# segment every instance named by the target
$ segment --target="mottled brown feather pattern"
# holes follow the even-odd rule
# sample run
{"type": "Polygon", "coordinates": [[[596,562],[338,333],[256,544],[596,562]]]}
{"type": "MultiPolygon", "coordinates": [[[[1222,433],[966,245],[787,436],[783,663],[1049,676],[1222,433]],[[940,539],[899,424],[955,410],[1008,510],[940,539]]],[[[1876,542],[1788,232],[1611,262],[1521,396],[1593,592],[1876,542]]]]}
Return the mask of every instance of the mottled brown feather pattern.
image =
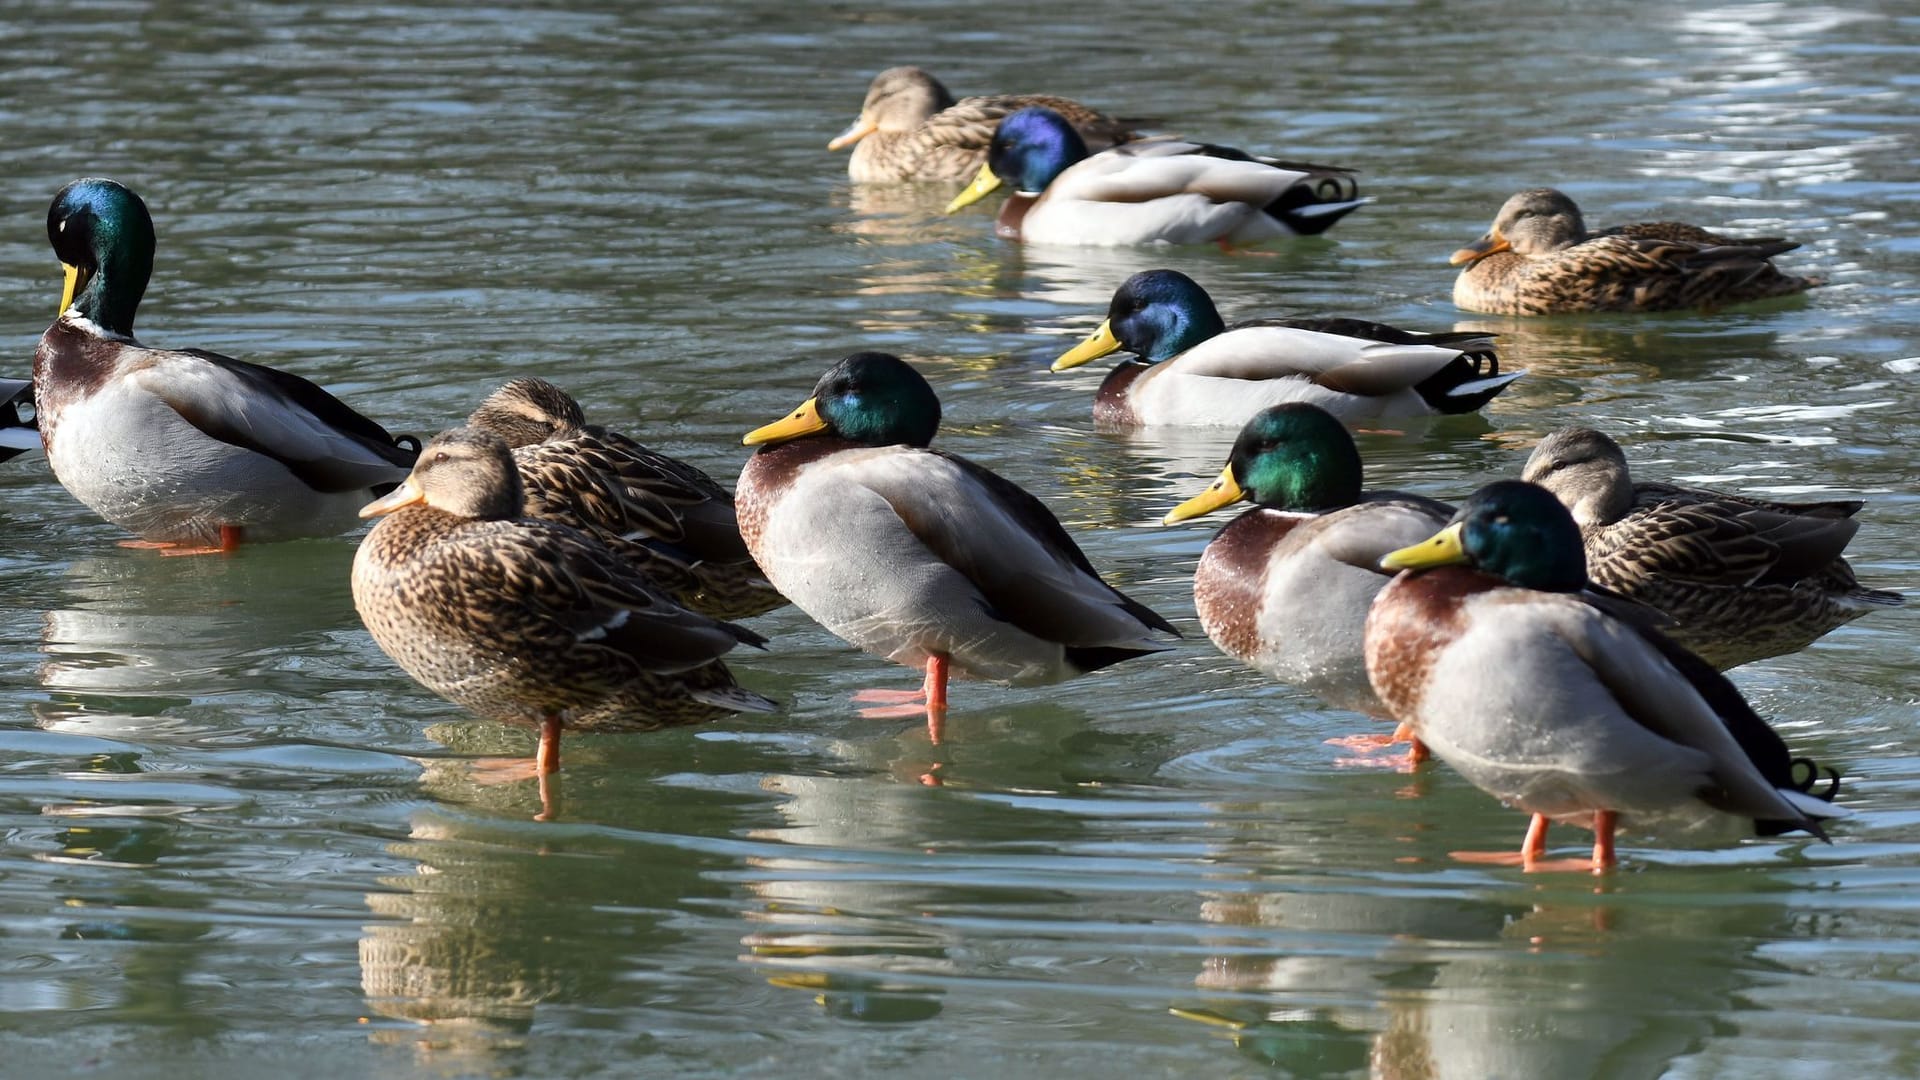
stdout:
{"type": "Polygon", "coordinates": [[[376,642],[408,673],[434,692],[482,716],[504,722],[531,724],[557,714],[569,729],[636,731],[712,720],[732,711],[770,711],[773,704],[737,687],[719,657],[739,642],[759,640],[748,632],[683,611],[595,542],[573,530],[540,521],[473,521],[419,505],[398,511],[376,525],[363,542],[352,571],[355,605],[376,642]]]}
{"type": "Polygon", "coordinates": [[[787,602],[765,580],[740,537],[731,494],[701,470],[653,450],[617,432],[587,423],[576,401],[543,379],[521,378],[502,386],[475,411],[469,422],[508,440],[526,492],[525,514],[586,531],[647,574],[679,603],[717,618],[742,618],[772,610],[787,602]]]}
{"type": "Polygon", "coordinates": [[[1472,596],[1504,587],[1498,578],[1466,567],[1448,566],[1426,571],[1402,573],[1381,590],[1369,613],[1365,636],[1366,666],[1374,691],[1395,719],[1410,723],[1417,715],[1435,661],[1443,650],[1465,630],[1465,605],[1472,596]]]}
{"type": "Polygon", "coordinates": [[[1901,604],[1899,594],[1860,587],[1842,553],[1860,526],[1850,517],[1862,507],[1857,500],[1791,503],[1653,481],[1634,481],[1620,445],[1594,429],[1571,427],[1550,434],[1534,449],[1523,477],[1543,485],[1572,510],[1581,527],[1589,578],[1599,585],[1661,610],[1672,620],[1665,633],[1720,669],[1803,648],[1829,631],[1876,608],[1901,604]]]}
{"type": "Polygon", "coordinates": [[[1313,519],[1255,508],[1243,514],[1222,528],[1205,549],[1194,576],[1194,597],[1199,618],[1209,637],[1226,653],[1251,665],[1259,651],[1258,619],[1265,593],[1269,556],[1296,526],[1313,519]]]}
{"type": "Polygon", "coordinates": [[[1124,122],[1069,99],[1044,95],[990,95],[965,98],[927,117],[909,130],[878,130],[855,145],[849,167],[850,178],[858,182],[889,182],[969,179],[979,171],[998,123],[1007,115],[1026,107],[1046,107],[1062,115],[1079,131],[1090,152],[1097,152],[1138,137],[1124,122]]]}
{"type": "Polygon", "coordinates": [[[1777,237],[1734,238],[1680,222],[1639,223],[1588,233],[1576,205],[1562,193],[1546,188],[1518,193],[1504,205],[1487,237],[1503,236],[1513,247],[1469,262],[1456,280],[1454,299],[1458,307],[1486,313],[1535,315],[1578,312],[1706,309],[1798,293],[1819,284],[1818,280],[1781,273],[1769,260],[1800,245],[1777,237]]]}

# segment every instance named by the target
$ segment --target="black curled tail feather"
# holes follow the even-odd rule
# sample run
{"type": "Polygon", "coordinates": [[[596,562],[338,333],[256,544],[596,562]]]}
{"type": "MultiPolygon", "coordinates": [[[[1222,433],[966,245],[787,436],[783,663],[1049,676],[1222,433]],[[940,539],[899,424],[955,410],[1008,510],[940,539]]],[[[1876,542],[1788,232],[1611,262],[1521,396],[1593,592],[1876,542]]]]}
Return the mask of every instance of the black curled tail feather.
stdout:
{"type": "Polygon", "coordinates": [[[1515,372],[1501,375],[1498,355],[1491,347],[1463,352],[1428,378],[1415,385],[1414,389],[1434,412],[1445,414],[1476,412],[1498,394],[1521,373],[1515,372]]]}

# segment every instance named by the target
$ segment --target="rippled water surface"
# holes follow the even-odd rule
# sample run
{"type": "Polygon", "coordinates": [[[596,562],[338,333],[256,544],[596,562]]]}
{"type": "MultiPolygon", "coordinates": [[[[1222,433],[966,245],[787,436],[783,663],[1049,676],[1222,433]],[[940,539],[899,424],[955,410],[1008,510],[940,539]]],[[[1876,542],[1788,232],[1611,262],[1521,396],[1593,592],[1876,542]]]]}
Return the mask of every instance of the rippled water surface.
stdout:
{"type": "Polygon", "coordinates": [[[1102,366],[1048,376],[1045,363],[1093,326],[1126,273],[1167,264],[1203,280],[1230,316],[1321,313],[1496,330],[1525,377],[1481,416],[1412,423],[1362,439],[1373,482],[1452,498],[1517,469],[1539,433],[1578,420],[1619,433],[1637,469],[1746,491],[1868,497],[1854,551],[1861,578],[1894,589],[1920,585],[1917,390],[1920,22],[1894,5],[1148,4],[421,6],[21,3],[0,10],[0,323],[22,372],[59,294],[43,223],[50,194],[74,175],[113,174],[143,192],[159,222],[159,262],[140,325],[148,342],[213,348],[307,374],[397,430],[437,431],[508,375],[539,372],[572,389],[596,417],[731,478],[741,433],[793,407],[832,360],[865,347],[908,355],[944,394],[943,440],[1046,498],[1109,575],[1189,632],[1183,649],[1042,691],[958,685],[948,738],[852,715],[849,693],[914,677],[850,650],[790,609],[755,621],[774,647],[734,666],[787,710],[698,730],[571,740],[557,821],[535,822],[531,787],[475,785],[468,759],[530,746],[528,733],[473,722],[400,675],[359,627],[347,591],[353,536],[185,560],[126,550],[31,457],[0,466],[6,528],[0,531],[0,1071],[11,1075],[594,1076],[642,1073],[1523,1077],[1891,1076],[1920,1073],[1920,769],[1914,750],[1917,611],[1877,613],[1799,654],[1742,668],[1733,678],[1796,746],[1847,772],[1835,842],[1623,840],[1624,869],[1600,881],[1451,864],[1449,849],[1515,845],[1524,822],[1451,774],[1339,767],[1324,740],[1362,724],[1217,655],[1193,620],[1189,575],[1215,521],[1163,529],[1157,517],[1219,469],[1231,432],[1133,438],[1093,431],[1087,409],[1102,366]],[[1223,143],[1358,166],[1375,201],[1332,232],[1251,258],[1196,251],[1027,252],[991,238],[991,212],[940,216],[949,188],[855,191],[823,144],[852,118],[873,72],[924,63],[960,92],[1048,89],[1223,143]],[[1805,242],[1782,263],[1831,281],[1808,299],[1710,314],[1513,320],[1454,309],[1445,254],[1478,236],[1507,193],[1546,182],[1568,189],[1598,225],[1666,216],[1805,242]]]}

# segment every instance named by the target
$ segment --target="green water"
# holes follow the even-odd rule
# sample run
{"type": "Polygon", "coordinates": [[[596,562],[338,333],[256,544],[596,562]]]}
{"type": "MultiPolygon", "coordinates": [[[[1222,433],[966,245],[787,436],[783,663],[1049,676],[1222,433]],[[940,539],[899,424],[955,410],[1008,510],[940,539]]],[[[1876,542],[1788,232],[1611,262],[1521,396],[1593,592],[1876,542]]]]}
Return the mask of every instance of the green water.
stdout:
{"type": "Polygon", "coordinates": [[[1733,678],[1794,745],[1847,773],[1835,843],[1623,841],[1624,869],[1601,882],[1450,864],[1449,849],[1516,845],[1524,822],[1449,773],[1338,768],[1324,740],[1364,725],[1220,657],[1197,629],[1188,584],[1213,521],[1163,529],[1156,519],[1219,470],[1231,431],[1131,437],[1093,432],[1088,407],[1104,365],[1050,376],[1044,365],[1095,325],[1120,278],[1154,264],[1192,273],[1233,316],[1335,314],[1500,332],[1507,362],[1530,373],[1485,412],[1362,437],[1372,482],[1451,498],[1518,468],[1533,437],[1570,421],[1618,433],[1637,469],[1746,491],[1867,497],[1854,565],[1871,585],[1914,587],[1920,334],[1915,131],[1920,18],[1864,7],[1581,4],[1021,5],[546,7],[40,4],[0,10],[0,324],[21,373],[59,295],[43,221],[52,192],[79,174],[118,176],[154,208],[161,248],[140,331],[151,344],[208,347],[306,374],[396,430],[437,431],[509,375],[538,372],[573,390],[594,417],[731,478],[740,434],[789,410],[840,355],[879,348],[912,358],[944,395],[945,444],[1047,499],[1109,576],[1189,632],[1184,648],[1047,690],[957,686],[948,739],[852,715],[851,691],[914,682],[785,610],[753,622],[774,646],[734,667],[787,710],[698,730],[570,740],[558,821],[538,823],[532,788],[475,786],[462,761],[531,746],[528,733],[473,723],[399,674],[359,627],[346,589],[353,536],[188,560],[125,550],[30,457],[0,467],[0,1074],[101,1076],[1150,1075],[1454,1077],[1852,1077],[1920,1074],[1920,804],[1913,610],[1881,613],[1733,678]],[[1332,232],[1258,258],[1197,251],[1027,252],[992,239],[990,211],[941,217],[950,190],[853,191],[824,143],[849,122],[874,71],[922,62],[960,91],[1051,90],[1223,143],[1357,166],[1374,201],[1332,232]],[[1570,191],[1597,225],[1664,216],[1804,241],[1782,264],[1832,282],[1807,300],[1715,314],[1512,321],[1457,312],[1445,254],[1480,235],[1506,194],[1546,182],[1570,191]]]}

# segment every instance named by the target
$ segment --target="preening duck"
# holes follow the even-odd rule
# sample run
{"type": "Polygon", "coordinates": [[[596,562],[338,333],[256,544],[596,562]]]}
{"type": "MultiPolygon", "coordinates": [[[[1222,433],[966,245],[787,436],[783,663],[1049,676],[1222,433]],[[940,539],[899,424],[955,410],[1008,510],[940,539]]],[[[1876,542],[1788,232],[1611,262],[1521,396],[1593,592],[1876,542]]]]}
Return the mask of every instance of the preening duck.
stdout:
{"type": "Polygon", "coordinates": [[[1189,277],[1174,270],[1158,269],[1133,274],[1115,291],[1106,320],[1089,338],[1054,361],[1052,371],[1064,371],[1122,349],[1137,355],[1113,369],[1099,388],[1094,407],[1095,419],[1111,426],[1193,425],[1240,426],[1266,407],[1285,402],[1311,403],[1346,421],[1476,411],[1522,373],[1501,371],[1492,336],[1478,333],[1417,333],[1355,319],[1257,320],[1226,325],[1207,291],[1189,277]]]}
{"type": "Polygon", "coordinates": [[[134,316],[150,278],[156,236],[148,209],[135,192],[112,180],[87,177],[64,186],[50,206],[48,237],[67,274],[58,317],[41,338],[34,360],[35,409],[50,466],[61,483],[92,511],[173,554],[230,549],[239,543],[331,535],[352,526],[360,504],[402,480],[415,459],[418,444],[396,438],[309,381],[284,372],[198,349],[150,349],[132,338],[134,316]]]}
{"type": "MultiPolygon", "coordinates": [[[[910,697],[925,708],[931,737],[938,741],[949,674],[1017,685],[1047,685],[1169,646],[1161,635],[1176,634],[1167,620],[1105,583],[1052,513],[1030,493],[965,458],[929,448],[942,414],[936,394],[917,371],[892,355],[868,352],[851,355],[823,374],[810,397],[789,416],[748,433],[743,442],[760,447],[743,468],[737,492],[742,535],[758,564],[781,593],[822,625],[858,648],[926,672],[921,693],[910,697]]],[[[868,700],[908,697],[870,694],[868,700]]]]}
{"type": "Polygon", "coordinates": [[[732,494],[702,471],[598,425],[589,425],[577,400],[543,378],[523,377],[511,380],[490,394],[469,417],[468,425],[502,437],[511,448],[526,493],[525,515],[585,530],[641,570],[680,605],[716,618],[741,618],[760,614],[786,603],[755,566],[740,535],[732,494]]]}
{"type": "Polygon", "coordinates": [[[1042,244],[1112,246],[1150,243],[1248,245],[1283,236],[1319,234],[1361,204],[1353,171],[1344,168],[1286,162],[1230,148],[1171,139],[1142,139],[1093,155],[1067,120],[1047,108],[1026,108],[1003,119],[989,147],[988,158],[971,185],[947,206],[949,214],[974,203],[1005,183],[1013,188],[998,217],[997,232],[1004,238],[1042,244]]]}

